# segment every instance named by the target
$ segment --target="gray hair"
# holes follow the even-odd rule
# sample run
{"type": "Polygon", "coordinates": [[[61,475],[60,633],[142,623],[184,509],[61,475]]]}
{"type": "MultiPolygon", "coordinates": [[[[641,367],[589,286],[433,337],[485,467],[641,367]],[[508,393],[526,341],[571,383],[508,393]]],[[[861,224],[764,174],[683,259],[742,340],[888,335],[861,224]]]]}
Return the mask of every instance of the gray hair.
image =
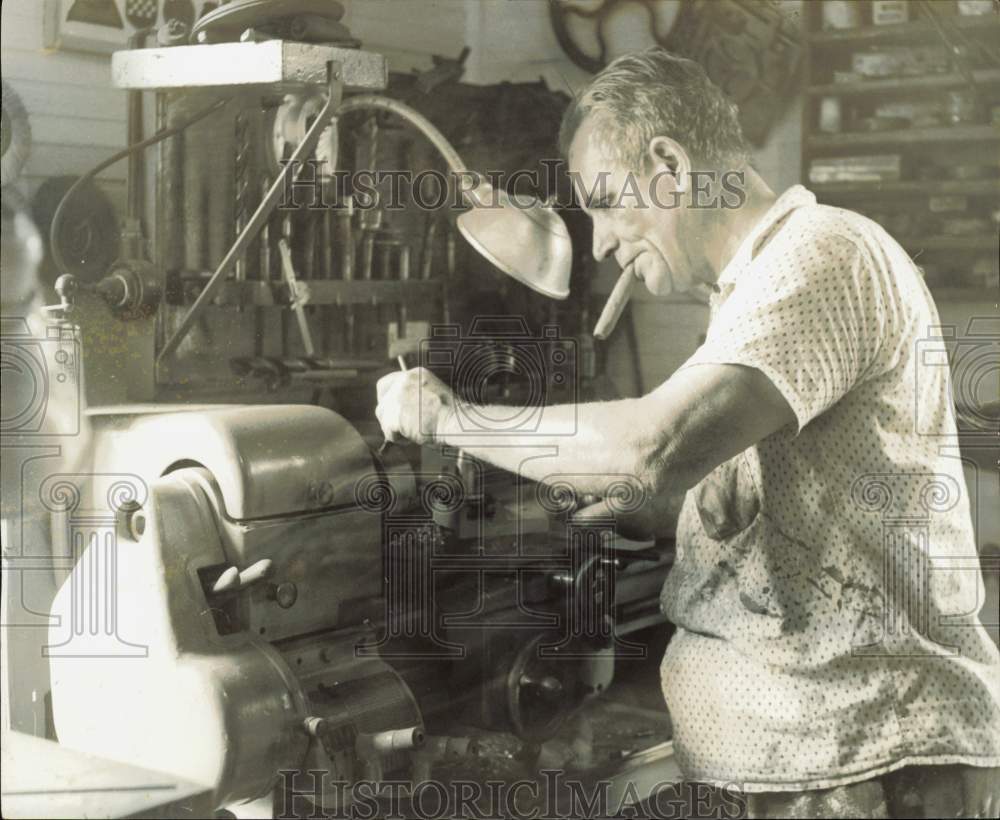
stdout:
{"type": "Polygon", "coordinates": [[[632,171],[645,167],[645,156],[650,140],[657,136],[668,136],[684,147],[697,169],[740,168],[748,162],[748,152],[739,122],[737,108],[710,79],[698,63],[674,55],[658,46],[619,57],[603,69],[573,101],[563,116],[559,139],[561,151],[566,155],[578,129],[588,116],[594,116],[594,135],[615,159],[632,171]]]}

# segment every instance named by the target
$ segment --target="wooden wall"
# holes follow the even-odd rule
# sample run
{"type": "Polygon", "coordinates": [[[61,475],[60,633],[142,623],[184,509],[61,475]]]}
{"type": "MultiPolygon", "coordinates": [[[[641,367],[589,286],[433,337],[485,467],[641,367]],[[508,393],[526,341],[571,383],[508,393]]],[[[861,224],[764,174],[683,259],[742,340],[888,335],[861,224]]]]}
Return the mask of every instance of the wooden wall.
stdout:
{"type": "MultiPolygon", "coordinates": [[[[4,0],[0,9],[0,68],[4,79],[22,99],[28,112],[32,131],[32,149],[27,167],[20,183],[21,191],[30,196],[46,178],[66,175],[78,175],[123,146],[125,142],[126,105],[124,93],[110,87],[110,56],[48,49],[43,46],[43,3],[39,0],[4,0]]],[[[117,206],[124,204],[124,181],[126,166],[124,162],[110,168],[98,178],[117,206]]]]}

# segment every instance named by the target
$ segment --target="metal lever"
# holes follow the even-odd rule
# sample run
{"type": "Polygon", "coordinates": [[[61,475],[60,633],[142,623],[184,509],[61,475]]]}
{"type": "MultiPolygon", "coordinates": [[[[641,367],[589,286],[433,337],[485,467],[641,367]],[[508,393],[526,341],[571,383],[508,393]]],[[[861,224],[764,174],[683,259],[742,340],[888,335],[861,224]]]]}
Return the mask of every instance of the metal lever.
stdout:
{"type": "Polygon", "coordinates": [[[306,356],[312,359],[315,355],[315,350],[304,306],[304,301],[301,297],[300,288],[294,269],[290,249],[286,239],[282,238],[278,244],[282,262],[282,271],[290,292],[290,304],[296,316],[306,356]]]}
{"type": "Polygon", "coordinates": [[[235,566],[231,566],[222,573],[212,586],[211,592],[215,594],[240,591],[269,576],[273,568],[273,561],[269,559],[261,559],[241,572],[235,566]]]}

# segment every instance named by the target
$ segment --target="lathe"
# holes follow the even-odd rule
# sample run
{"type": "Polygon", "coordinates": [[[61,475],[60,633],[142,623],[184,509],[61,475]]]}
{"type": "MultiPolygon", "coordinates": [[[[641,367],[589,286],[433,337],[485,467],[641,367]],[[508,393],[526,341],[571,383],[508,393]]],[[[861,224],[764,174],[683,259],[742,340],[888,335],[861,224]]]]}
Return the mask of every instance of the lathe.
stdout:
{"type": "Polygon", "coordinates": [[[600,693],[612,680],[615,652],[637,652],[622,636],[658,618],[654,603],[664,568],[655,554],[612,550],[601,526],[566,530],[566,542],[548,535],[482,539],[474,549],[441,522],[471,509],[461,478],[448,472],[423,480],[403,464],[381,465],[352,426],[328,409],[304,406],[121,409],[93,415],[95,462],[105,476],[51,483],[41,492],[68,515],[75,566],[56,598],[49,646],[56,731],[64,744],[211,784],[219,807],[268,795],[294,772],[323,772],[329,783],[320,793],[336,807],[346,782],[425,776],[464,726],[507,731],[531,741],[544,741],[589,694],[600,693]],[[82,512],[104,505],[105,515],[82,512]]]}
{"type": "MultiPolygon", "coordinates": [[[[308,797],[329,810],[350,804],[353,783],[391,778],[420,782],[446,756],[474,754],[476,730],[504,732],[541,744],[588,698],[611,684],[616,658],[643,651],[625,636],[661,620],[656,599],[669,562],[656,550],[616,546],[612,522],[567,523],[576,501],[563,491],[491,472],[459,452],[395,447],[378,456],[365,421],[347,396],[365,390],[399,340],[449,321],[449,293],[456,283],[457,227],[419,214],[356,210],[344,195],[330,208],[285,197],[302,168],[339,168],[349,144],[353,168],[377,162],[380,121],[368,115],[348,138],[338,137],[338,121],[364,110],[395,114],[422,130],[455,171],[458,154],[424,117],[395,98],[371,96],[387,84],[385,60],[355,47],[331,3],[320,25],[290,14],[253,17],[254,3],[233,3],[205,16],[188,39],[114,55],[114,83],[130,91],[130,145],[156,145],[154,221],[145,214],[139,154],[130,154],[129,205],[120,260],[96,282],[65,275],[57,285],[63,301],[49,315],[61,350],[71,350],[90,406],[83,418],[90,443],[85,469],[47,478],[38,489],[42,503],[66,525],[71,569],[55,600],[49,643],[54,727],[61,744],[210,785],[217,808],[268,800],[312,776],[308,797]],[[157,134],[143,138],[141,93],[156,91],[157,134]],[[348,405],[344,414],[319,405],[321,394],[348,405]]],[[[501,373],[506,399],[519,398],[517,347],[500,335],[471,341],[501,373]]],[[[574,345],[548,336],[548,344],[575,356],[574,345]]],[[[475,247],[502,268],[501,251],[475,247]]],[[[527,215],[552,220],[540,205],[527,215]]],[[[310,188],[322,193],[332,174],[310,188]]]]}

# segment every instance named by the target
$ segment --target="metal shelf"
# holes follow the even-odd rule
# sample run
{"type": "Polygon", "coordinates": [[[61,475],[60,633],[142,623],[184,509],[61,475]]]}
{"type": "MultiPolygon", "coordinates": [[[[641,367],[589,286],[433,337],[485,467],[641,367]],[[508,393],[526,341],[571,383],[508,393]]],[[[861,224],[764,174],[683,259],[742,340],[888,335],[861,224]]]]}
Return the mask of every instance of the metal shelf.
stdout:
{"type": "Polygon", "coordinates": [[[922,194],[930,196],[939,195],[955,195],[978,196],[1000,195],[1000,179],[992,180],[932,180],[892,181],[868,183],[852,182],[811,184],[810,189],[819,197],[860,197],[922,194]]]}
{"type": "Polygon", "coordinates": [[[896,130],[877,132],[865,132],[833,134],[813,134],[808,137],[807,144],[811,149],[832,149],[886,145],[911,145],[923,143],[992,141],[1000,139],[1000,127],[989,125],[966,125],[962,126],[896,130]]]}
{"type": "MultiPolygon", "coordinates": [[[[334,306],[410,304],[438,300],[443,297],[445,284],[441,279],[405,281],[389,280],[302,280],[301,284],[307,286],[310,295],[306,305],[330,305],[334,306]]],[[[253,305],[259,307],[288,307],[288,289],[283,283],[262,281],[226,281],[221,285],[215,301],[217,305],[253,305]]]]}
{"type": "Polygon", "coordinates": [[[997,250],[1000,238],[996,236],[970,235],[972,236],[941,236],[919,237],[895,237],[901,246],[909,252],[918,251],[967,251],[971,252],[997,250]]]}
{"type": "MultiPolygon", "coordinates": [[[[816,31],[808,33],[809,43],[814,46],[824,46],[885,44],[901,42],[908,43],[921,39],[932,40],[937,37],[936,28],[927,20],[918,20],[910,22],[892,25],[865,26],[852,29],[816,31]]],[[[994,14],[948,16],[945,21],[945,25],[955,25],[966,33],[987,35],[1000,30],[1000,15],[994,14]]]]}
{"type": "Polygon", "coordinates": [[[327,64],[337,63],[345,88],[352,90],[381,90],[387,87],[388,65],[384,55],[359,50],[279,40],[271,40],[260,43],[227,43],[116,51],[111,58],[112,85],[118,89],[157,90],[176,88],[287,84],[327,84],[327,64]]]}
{"type": "Polygon", "coordinates": [[[952,302],[969,301],[995,303],[1000,302],[1000,288],[979,288],[965,287],[961,288],[947,287],[939,287],[929,286],[931,293],[935,300],[941,302],[952,302]]]}
{"type": "MultiPolygon", "coordinates": [[[[830,83],[810,86],[806,92],[812,96],[857,96],[904,92],[922,93],[928,90],[952,88],[966,86],[968,82],[964,76],[958,73],[950,73],[912,77],[902,77],[844,83],[830,83]]],[[[1000,69],[974,70],[972,75],[977,84],[989,85],[1000,84],[1000,69]]]]}
{"type": "MultiPolygon", "coordinates": [[[[983,123],[827,134],[817,131],[817,102],[821,97],[866,98],[866,104],[892,100],[939,99],[943,90],[965,88],[968,80],[958,71],[914,77],[875,78],[843,83],[831,83],[830,65],[849,63],[848,54],[870,47],[940,43],[940,34],[928,18],[895,25],[869,25],[847,30],[820,31],[822,3],[804,3],[804,39],[803,86],[807,104],[802,107],[801,178],[808,179],[812,162],[821,157],[878,154],[899,154],[906,167],[924,164],[929,149],[953,163],[988,164],[995,161],[1000,125],[983,123]]],[[[874,209],[895,208],[911,202],[923,204],[928,197],[944,195],[979,197],[969,214],[988,217],[1000,196],[1000,179],[978,177],[972,180],[941,179],[881,181],[851,181],[808,184],[821,202],[861,208],[865,199],[880,201],[874,209]]],[[[941,261],[953,262],[956,269],[965,270],[980,256],[997,255],[1000,238],[994,228],[969,236],[903,234],[894,238],[920,264],[927,260],[928,270],[941,261]]],[[[983,286],[950,286],[966,281],[963,276],[950,280],[941,275],[938,286],[927,284],[937,302],[965,302],[995,304],[1000,300],[1000,288],[987,286],[987,280],[976,278],[983,286]]],[[[964,36],[990,46],[1000,32],[1000,14],[973,16],[941,16],[945,28],[959,28],[964,36]]],[[[1000,87],[1000,70],[991,65],[972,72],[975,82],[993,91],[1000,87]]]]}

